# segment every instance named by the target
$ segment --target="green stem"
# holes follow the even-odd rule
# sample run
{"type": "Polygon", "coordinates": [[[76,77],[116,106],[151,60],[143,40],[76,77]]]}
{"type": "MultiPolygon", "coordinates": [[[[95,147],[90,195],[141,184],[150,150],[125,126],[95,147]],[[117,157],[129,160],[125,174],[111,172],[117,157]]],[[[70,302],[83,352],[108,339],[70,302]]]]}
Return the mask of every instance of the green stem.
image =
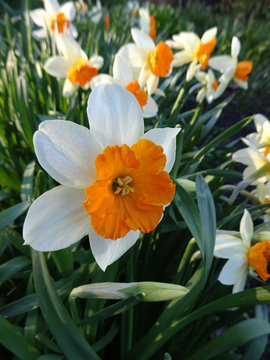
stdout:
{"type": "Polygon", "coordinates": [[[178,94],[177,98],[172,109],[170,113],[169,122],[171,124],[175,122],[175,118],[176,116],[180,111],[182,107],[184,102],[183,103],[183,98],[186,92],[189,82],[186,81],[184,84],[184,85],[180,90],[178,94]]]}
{"type": "Polygon", "coordinates": [[[176,275],[174,278],[174,279],[173,283],[179,284],[182,280],[184,274],[183,273],[188,262],[189,262],[190,258],[194,251],[195,247],[197,247],[196,242],[194,238],[192,238],[188,243],[182,258],[179,264],[176,275]]]}

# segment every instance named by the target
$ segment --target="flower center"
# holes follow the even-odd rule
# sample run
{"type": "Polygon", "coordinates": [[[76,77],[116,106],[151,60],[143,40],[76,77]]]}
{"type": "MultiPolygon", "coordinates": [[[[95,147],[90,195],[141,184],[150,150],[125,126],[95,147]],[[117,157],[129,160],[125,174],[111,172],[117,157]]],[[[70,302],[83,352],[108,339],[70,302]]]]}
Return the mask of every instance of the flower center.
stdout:
{"type": "Polygon", "coordinates": [[[166,164],[166,157],[163,152],[163,148],[146,139],[141,139],[131,147],[124,145],[107,146],[102,153],[98,155],[95,161],[97,173],[97,178],[85,191],[87,199],[82,203],[90,217],[91,223],[96,233],[106,238],[114,240],[124,237],[130,230],[139,230],[145,233],[152,231],[158,224],[162,216],[164,206],[172,201],[175,190],[175,186],[172,182],[167,172],[163,170],[166,164]]]}
{"type": "Polygon", "coordinates": [[[216,90],[218,86],[218,80],[215,79],[212,83],[212,87],[216,92],[216,90]]]}
{"type": "Polygon", "coordinates": [[[156,26],[155,28],[156,21],[154,17],[154,16],[151,15],[150,18],[150,26],[149,35],[153,40],[154,42],[156,39],[156,26]]]}
{"type": "Polygon", "coordinates": [[[244,82],[248,80],[248,76],[251,72],[252,70],[253,62],[252,61],[242,61],[237,63],[236,70],[234,76],[234,78],[244,81],[244,82]]]}
{"type": "Polygon", "coordinates": [[[152,73],[157,76],[162,77],[166,76],[169,73],[170,69],[170,65],[173,59],[173,54],[170,48],[166,43],[162,41],[156,47],[150,54],[148,59],[151,69],[152,73]]]}
{"type": "Polygon", "coordinates": [[[94,67],[89,66],[89,61],[85,61],[81,57],[71,68],[69,71],[68,78],[71,82],[73,84],[78,83],[81,85],[79,86],[84,86],[87,82],[91,81],[92,78],[98,74],[98,70],[94,67]]]}
{"type": "Polygon", "coordinates": [[[208,62],[210,55],[214,49],[216,45],[216,39],[215,37],[206,43],[202,44],[201,43],[198,47],[194,55],[195,58],[197,58],[201,65],[202,70],[205,70],[208,64],[208,62]]]}
{"type": "Polygon", "coordinates": [[[264,241],[260,242],[249,248],[248,253],[248,264],[254,268],[260,277],[263,281],[267,281],[267,280],[270,276],[267,269],[268,262],[270,261],[270,243],[269,239],[264,241]]]}
{"type": "Polygon", "coordinates": [[[51,21],[50,28],[51,26],[51,31],[54,33],[57,28],[58,33],[62,33],[67,31],[67,30],[70,26],[70,21],[66,18],[65,14],[60,12],[60,13],[57,14],[57,17],[52,19],[51,21]]]}
{"type": "Polygon", "coordinates": [[[113,189],[115,195],[121,194],[123,196],[127,195],[127,194],[135,192],[135,189],[128,185],[133,180],[130,176],[126,176],[124,177],[118,177],[114,180],[112,185],[113,189]]]}
{"type": "Polygon", "coordinates": [[[106,13],[104,23],[104,27],[107,29],[109,27],[110,23],[110,18],[108,13],[106,13]]]}
{"type": "Polygon", "coordinates": [[[141,90],[140,86],[137,80],[131,82],[126,85],[126,89],[132,93],[135,96],[139,103],[142,109],[145,105],[146,105],[148,97],[147,93],[145,91],[141,90]]]}

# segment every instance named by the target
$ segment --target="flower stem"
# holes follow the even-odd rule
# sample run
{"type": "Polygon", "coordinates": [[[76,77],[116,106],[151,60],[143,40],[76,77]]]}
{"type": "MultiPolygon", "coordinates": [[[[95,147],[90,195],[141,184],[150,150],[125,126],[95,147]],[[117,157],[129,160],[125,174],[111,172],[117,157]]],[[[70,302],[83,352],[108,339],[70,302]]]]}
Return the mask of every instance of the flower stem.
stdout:
{"type": "Polygon", "coordinates": [[[178,94],[177,98],[170,113],[169,123],[171,124],[175,122],[175,119],[177,115],[180,111],[184,103],[183,100],[183,98],[186,92],[189,82],[186,81],[184,84],[184,85],[180,90],[178,94]]]}

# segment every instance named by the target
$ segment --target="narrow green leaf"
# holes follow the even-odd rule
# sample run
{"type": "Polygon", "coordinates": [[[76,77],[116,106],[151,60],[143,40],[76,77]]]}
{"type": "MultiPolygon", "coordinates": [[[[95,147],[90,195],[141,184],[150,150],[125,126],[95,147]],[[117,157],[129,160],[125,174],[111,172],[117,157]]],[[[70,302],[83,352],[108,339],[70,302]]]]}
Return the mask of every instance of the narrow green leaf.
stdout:
{"type": "Polygon", "coordinates": [[[199,207],[202,226],[204,237],[203,236],[204,244],[205,263],[206,269],[207,274],[210,270],[213,258],[213,252],[215,243],[216,233],[216,220],[215,207],[211,192],[207,184],[201,175],[196,176],[196,185],[198,204],[199,207]]]}
{"type": "Polygon", "coordinates": [[[35,167],[35,161],[32,161],[32,162],[28,164],[24,172],[23,177],[21,189],[21,200],[23,201],[27,201],[31,202],[33,198],[34,194],[33,187],[33,178],[35,167]]]}
{"type": "Polygon", "coordinates": [[[259,336],[270,333],[270,327],[269,323],[263,320],[259,319],[249,319],[234,325],[212,340],[198,350],[189,357],[190,360],[199,360],[203,359],[205,360],[210,359],[226,351],[232,350],[259,336]]]}
{"type": "Polygon", "coordinates": [[[1,230],[7,226],[12,225],[15,220],[29,207],[29,202],[27,201],[23,201],[25,202],[22,202],[0,212],[0,230],[1,230]]]}
{"type": "Polygon", "coordinates": [[[33,250],[33,270],[37,295],[39,300],[41,310],[44,318],[57,343],[67,358],[71,360],[77,359],[84,360],[100,359],[83,337],[81,333],[77,328],[70,317],[55,290],[46,265],[43,254],[33,250]]]}
{"type": "Polygon", "coordinates": [[[23,335],[19,332],[17,327],[13,326],[9,321],[5,319],[0,315],[0,343],[16,356],[20,359],[25,360],[33,360],[37,359],[40,355],[39,351],[29,343],[23,335]]]}
{"type": "Polygon", "coordinates": [[[0,284],[4,283],[8,279],[13,277],[16,273],[20,271],[31,263],[30,259],[24,256],[19,256],[17,257],[12,259],[8,261],[0,266],[0,284]]]}
{"type": "Polygon", "coordinates": [[[59,272],[64,276],[65,276],[73,270],[73,258],[71,249],[70,247],[68,248],[57,251],[52,252],[51,254],[57,267],[59,272]]]}

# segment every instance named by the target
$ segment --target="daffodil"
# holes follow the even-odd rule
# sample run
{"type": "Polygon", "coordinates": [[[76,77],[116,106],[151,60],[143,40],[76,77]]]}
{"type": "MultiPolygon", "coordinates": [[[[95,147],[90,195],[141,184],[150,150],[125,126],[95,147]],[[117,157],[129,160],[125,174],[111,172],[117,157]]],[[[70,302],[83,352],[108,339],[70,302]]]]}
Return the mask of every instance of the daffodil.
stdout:
{"type": "Polygon", "coordinates": [[[92,90],[87,107],[90,130],[73,122],[60,120],[51,120],[42,122],[33,139],[36,155],[40,164],[60,185],[44,193],[32,203],[26,217],[23,229],[24,242],[39,251],[53,251],[65,248],[75,243],[88,234],[93,255],[102,270],[122,256],[139,238],[140,232],[147,233],[155,229],[162,217],[164,207],[172,201],[176,187],[170,179],[169,173],[175,161],[176,136],[180,129],[172,128],[156,128],[144,133],[144,126],[142,112],[137,100],[123,86],[116,84],[102,84],[92,90]]]}
{"type": "Polygon", "coordinates": [[[246,136],[247,137],[242,140],[248,145],[251,143],[255,145],[258,149],[259,148],[270,146],[270,122],[264,115],[260,114],[256,114],[255,116],[254,114],[254,121],[255,127],[257,132],[252,133],[246,136]]]}
{"type": "Polygon", "coordinates": [[[62,55],[52,57],[47,60],[44,66],[45,69],[50,75],[61,78],[66,78],[63,89],[63,96],[67,97],[72,95],[80,85],[85,89],[89,88],[89,85],[94,76],[98,75],[98,69],[102,67],[103,63],[103,57],[95,55],[89,59],[78,43],[72,38],[67,35],[59,35],[57,38],[57,45],[59,52],[62,55]]]}
{"type": "Polygon", "coordinates": [[[221,272],[219,275],[218,280],[225,285],[233,285],[233,293],[241,291],[244,289],[246,283],[248,272],[257,273],[263,281],[267,281],[270,276],[267,269],[267,266],[270,259],[270,241],[266,240],[259,242],[252,246],[251,243],[253,232],[253,223],[249,213],[245,208],[245,210],[240,223],[240,233],[233,231],[226,231],[218,230],[216,237],[216,242],[214,250],[214,255],[218,257],[228,259],[221,272]]]}
{"type": "Polygon", "coordinates": [[[44,9],[40,8],[34,10],[30,12],[30,17],[35,24],[41,28],[32,32],[33,36],[38,39],[46,38],[48,33],[52,35],[63,34],[61,33],[68,34],[75,38],[78,34],[77,30],[71,22],[72,22],[75,17],[76,13],[76,9],[73,2],[68,2],[61,6],[59,4],[57,0],[43,0],[44,5],[44,9]]]}
{"type": "Polygon", "coordinates": [[[156,41],[156,25],[155,27],[156,21],[154,17],[155,16],[150,15],[149,10],[146,8],[139,8],[138,12],[139,14],[139,24],[141,29],[155,41],[156,41]]]}
{"type": "Polygon", "coordinates": [[[218,56],[214,57],[209,60],[209,66],[215,70],[218,70],[223,73],[222,80],[229,83],[232,78],[236,84],[240,87],[244,89],[248,89],[248,75],[251,73],[253,64],[252,61],[242,61],[238,62],[238,57],[241,48],[241,44],[238,38],[235,35],[232,40],[231,47],[231,56],[226,55],[218,56]]]}
{"type": "Polygon", "coordinates": [[[206,98],[207,102],[210,104],[214,100],[218,98],[223,91],[223,87],[227,85],[224,83],[219,83],[211,69],[209,69],[207,73],[202,71],[198,71],[195,75],[196,79],[202,84],[202,86],[196,97],[197,102],[201,102],[206,98]]]}
{"type": "Polygon", "coordinates": [[[172,40],[167,42],[172,48],[179,49],[184,49],[179,51],[174,54],[173,67],[177,67],[186,64],[191,63],[188,72],[190,73],[189,80],[195,75],[196,71],[200,68],[204,71],[206,69],[210,55],[214,49],[216,45],[216,41],[217,27],[213,27],[204,33],[201,40],[198,35],[193,32],[189,32],[183,31],[177,35],[173,35],[172,40]],[[195,66],[199,63],[199,67],[195,66]]]}
{"type": "Polygon", "coordinates": [[[131,64],[135,79],[136,77],[142,88],[146,84],[148,94],[150,95],[156,92],[158,86],[159,78],[167,76],[171,71],[172,68],[173,54],[168,45],[163,41],[156,45],[151,38],[141,30],[132,27],[131,33],[135,43],[130,43],[121,47],[118,53],[131,64]]]}
{"type": "Polygon", "coordinates": [[[133,78],[133,74],[132,69],[129,63],[122,57],[118,54],[116,54],[113,66],[113,76],[105,74],[99,74],[93,79],[91,83],[92,89],[102,83],[117,83],[121,84],[136,97],[142,109],[144,117],[152,117],[156,115],[158,110],[157,104],[152,97],[147,94],[141,87],[136,79],[133,78]]]}

